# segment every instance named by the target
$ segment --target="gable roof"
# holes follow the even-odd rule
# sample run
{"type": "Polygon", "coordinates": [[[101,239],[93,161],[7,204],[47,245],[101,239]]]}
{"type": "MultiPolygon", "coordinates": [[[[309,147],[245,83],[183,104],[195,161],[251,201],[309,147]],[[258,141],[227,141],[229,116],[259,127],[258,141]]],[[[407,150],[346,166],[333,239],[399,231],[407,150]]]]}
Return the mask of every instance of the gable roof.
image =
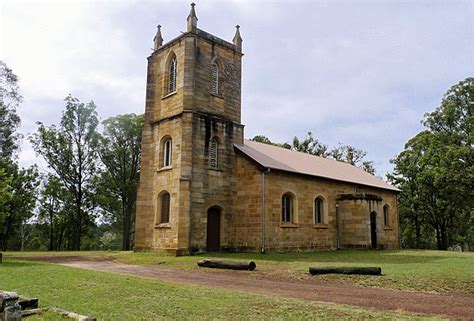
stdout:
{"type": "Polygon", "coordinates": [[[369,186],[399,192],[400,190],[380,179],[355,166],[342,162],[274,146],[249,140],[245,140],[243,145],[235,144],[235,148],[263,167],[278,170],[299,174],[307,175],[335,180],[369,186]]]}

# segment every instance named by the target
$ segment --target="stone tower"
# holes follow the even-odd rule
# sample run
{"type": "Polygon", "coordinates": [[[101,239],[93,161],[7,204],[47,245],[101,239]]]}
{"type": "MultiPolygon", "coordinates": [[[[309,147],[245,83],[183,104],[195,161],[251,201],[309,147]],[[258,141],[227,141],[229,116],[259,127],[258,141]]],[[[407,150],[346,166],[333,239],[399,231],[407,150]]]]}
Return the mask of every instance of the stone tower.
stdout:
{"type": "Polygon", "coordinates": [[[187,31],[164,44],[159,25],[154,41],[154,51],[148,58],[145,121],[143,130],[140,186],[138,192],[135,245],[135,250],[162,250],[183,254],[200,250],[215,250],[226,246],[229,241],[226,236],[231,234],[234,207],[233,200],[236,193],[236,164],[234,144],[243,144],[243,126],[241,122],[241,74],[242,42],[238,25],[232,44],[197,28],[198,18],[193,3],[187,21],[187,31]]]}

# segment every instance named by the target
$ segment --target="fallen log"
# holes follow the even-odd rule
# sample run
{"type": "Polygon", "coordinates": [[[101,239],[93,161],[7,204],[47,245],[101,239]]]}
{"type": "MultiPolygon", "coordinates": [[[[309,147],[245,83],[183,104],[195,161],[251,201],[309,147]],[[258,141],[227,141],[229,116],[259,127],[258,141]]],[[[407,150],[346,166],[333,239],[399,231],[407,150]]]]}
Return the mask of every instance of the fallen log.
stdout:
{"type": "Polygon", "coordinates": [[[248,270],[252,271],[255,270],[256,266],[255,262],[252,261],[248,262],[244,262],[226,261],[214,260],[205,259],[198,261],[197,265],[201,267],[214,268],[226,269],[239,270],[248,270]]]}
{"type": "Polygon", "coordinates": [[[332,274],[349,274],[370,275],[381,275],[381,267],[309,267],[309,273],[313,275],[332,274]]]}
{"type": "Polygon", "coordinates": [[[34,315],[38,315],[42,314],[45,310],[44,308],[37,308],[35,309],[30,309],[22,311],[21,314],[22,318],[27,317],[34,315]]]}
{"type": "Polygon", "coordinates": [[[60,308],[54,307],[49,307],[51,308],[47,308],[47,310],[64,316],[70,318],[80,321],[96,321],[97,319],[93,317],[77,314],[77,313],[65,310],[60,308]]]}

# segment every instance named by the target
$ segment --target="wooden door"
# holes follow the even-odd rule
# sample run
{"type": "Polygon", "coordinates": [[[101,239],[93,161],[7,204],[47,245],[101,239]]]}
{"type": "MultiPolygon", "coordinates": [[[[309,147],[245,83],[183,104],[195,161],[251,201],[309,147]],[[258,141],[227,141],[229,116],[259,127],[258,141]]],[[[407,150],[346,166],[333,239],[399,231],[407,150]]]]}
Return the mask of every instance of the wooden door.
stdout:
{"type": "Polygon", "coordinates": [[[377,214],[376,212],[372,212],[370,215],[370,219],[371,237],[371,245],[372,249],[376,249],[377,247],[377,233],[376,220],[377,214]]]}
{"type": "Polygon", "coordinates": [[[220,247],[220,209],[216,208],[212,208],[208,210],[207,219],[207,252],[219,251],[220,247]]]}

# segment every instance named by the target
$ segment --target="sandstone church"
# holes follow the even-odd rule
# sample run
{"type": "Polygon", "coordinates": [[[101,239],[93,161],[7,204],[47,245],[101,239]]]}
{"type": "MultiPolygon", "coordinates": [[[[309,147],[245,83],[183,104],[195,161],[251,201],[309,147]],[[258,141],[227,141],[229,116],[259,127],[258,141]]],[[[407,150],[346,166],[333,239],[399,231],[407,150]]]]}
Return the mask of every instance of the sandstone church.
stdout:
{"type": "Polygon", "coordinates": [[[179,255],[205,251],[307,251],[324,249],[367,248],[388,249],[399,248],[397,196],[396,188],[352,165],[251,141],[244,139],[244,126],[241,122],[241,80],[242,42],[238,25],[232,43],[225,41],[198,28],[194,4],[187,19],[187,31],[164,44],[159,26],[154,41],[154,51],[148,59],[145,122],[143,132],[141,173],[137,204],[135,250],[168,251],[179,255]]]}

